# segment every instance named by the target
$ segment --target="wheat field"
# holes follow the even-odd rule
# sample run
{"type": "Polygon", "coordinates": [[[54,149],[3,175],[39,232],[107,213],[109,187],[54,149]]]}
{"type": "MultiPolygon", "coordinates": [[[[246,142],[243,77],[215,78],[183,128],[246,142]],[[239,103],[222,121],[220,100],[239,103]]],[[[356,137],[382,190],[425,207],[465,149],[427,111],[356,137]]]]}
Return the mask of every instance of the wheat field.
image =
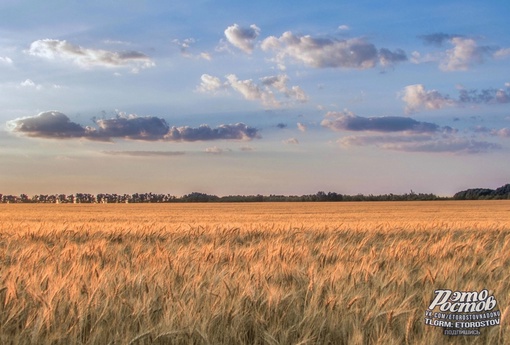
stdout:
{"type": "Polygon", "coordinates": [[[510,344],[508,320],[510,297],[510,201],[435,201],[423,202],[184,204],[1,204],[0,210],[0,344],[377,344],[510,344]],[[467,291],[489,290],[496,297],[501,315],[501,325],[482,329],[479,336],[447,337],[440,328],[424,325],[424,314],[436,288],[467,291]]]}

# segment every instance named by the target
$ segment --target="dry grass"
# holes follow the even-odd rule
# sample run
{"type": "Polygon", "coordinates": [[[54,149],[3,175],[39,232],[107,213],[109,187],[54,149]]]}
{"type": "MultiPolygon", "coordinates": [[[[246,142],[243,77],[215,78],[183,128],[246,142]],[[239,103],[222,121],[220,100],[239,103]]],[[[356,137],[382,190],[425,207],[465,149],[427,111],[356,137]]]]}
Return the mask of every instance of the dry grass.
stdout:
{"type": "Polygon", "coordinates": [[[509,344],[508,308],[510,300],[510,201],[452,202],[372,203],[182,204],[90,205],[0,205],[0,344],[440,344],[453,342],[438,328],[424,326],[423,315],[436,289],[480,290],[486,287],[494,293],[503,316],[501,326],[483,329],[480,337],[456,337],[455,343],[509,344]]]}

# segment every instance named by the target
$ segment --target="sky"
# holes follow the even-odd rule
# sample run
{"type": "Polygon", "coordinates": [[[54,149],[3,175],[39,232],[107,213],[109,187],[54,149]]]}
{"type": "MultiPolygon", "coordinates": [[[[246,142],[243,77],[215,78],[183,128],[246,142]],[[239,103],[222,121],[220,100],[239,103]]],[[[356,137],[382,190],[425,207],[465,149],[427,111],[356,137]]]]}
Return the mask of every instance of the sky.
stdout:
{"type": "Polygon", "coordinates": [[[510,182],[510,4],[507,0],[483,1],[340,1],[266,1],[246,2],[219,0],[160,1],[152,0],[58,0],[36,1],[2,0],[0,10],[0,194],[144,193],[149,192],[180,196],[194,191],[218,195],[251,194],[303,195],[324,191],[344,194],[427,193],[448,196],[467,188],[496,188],[510,182]]]}

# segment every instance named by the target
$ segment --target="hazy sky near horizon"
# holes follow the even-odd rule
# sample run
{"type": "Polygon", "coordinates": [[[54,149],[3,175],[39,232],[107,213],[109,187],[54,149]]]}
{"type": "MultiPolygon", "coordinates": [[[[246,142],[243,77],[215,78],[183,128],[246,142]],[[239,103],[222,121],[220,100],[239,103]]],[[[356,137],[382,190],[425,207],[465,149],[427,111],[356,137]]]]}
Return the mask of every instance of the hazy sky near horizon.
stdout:
{"type": "Polygon", "coordinates": [[[131,0],[99,1],[1,1],[0,5],[0,124],[0,194],[157,192],[181,195],[195,191],[220,195],[237,194],[309,194],[321,190],[349,194],[428,192],[446,196],[469,187],[495,188],[510,181],[510,3],[506,1],[383,1],[266,1],[246,2],[194,0],[180,1],[131,0]]]}

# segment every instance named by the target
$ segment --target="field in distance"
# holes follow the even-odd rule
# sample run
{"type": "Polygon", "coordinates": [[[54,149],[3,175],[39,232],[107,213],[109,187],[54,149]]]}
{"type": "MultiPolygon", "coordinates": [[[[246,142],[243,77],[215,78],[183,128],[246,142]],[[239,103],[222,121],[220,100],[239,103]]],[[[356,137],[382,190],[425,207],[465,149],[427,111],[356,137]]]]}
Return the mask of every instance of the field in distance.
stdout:
{"type": "Polygon", "coordinates": [[[437,289],[468,291],[488,290],[497,300],[496,310],[500,311],[500,325],[480,328],[480,336],[460,336],[463,343],[502,344],[510,342],[508,321],[510,294],[510,201],[465,201],[328,203],[150,204],[0,204],[0,344],[411,344],[450,343],[452,338],[444,335],[442,328],[424,325],[425,312],[437,289]]]}

